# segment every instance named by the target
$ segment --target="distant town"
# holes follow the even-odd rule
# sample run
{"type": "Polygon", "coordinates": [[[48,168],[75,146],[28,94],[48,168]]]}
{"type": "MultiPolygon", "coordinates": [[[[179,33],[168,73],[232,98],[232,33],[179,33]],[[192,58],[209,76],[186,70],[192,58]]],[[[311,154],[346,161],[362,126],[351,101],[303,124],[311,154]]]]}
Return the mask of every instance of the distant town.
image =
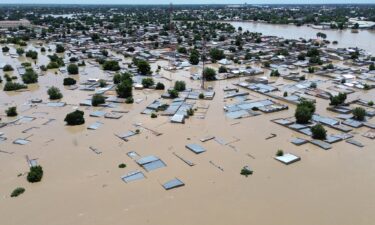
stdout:
{"type": "Polygon", "coordinates": [[[0,188],[2,212],[1,224],[71,224],[362,224],[372,224],[374,203],[375,121],[375,5],[358,4],[300,5],[178,5],[164,5],[0,5],[0,164],[0,188]]]}

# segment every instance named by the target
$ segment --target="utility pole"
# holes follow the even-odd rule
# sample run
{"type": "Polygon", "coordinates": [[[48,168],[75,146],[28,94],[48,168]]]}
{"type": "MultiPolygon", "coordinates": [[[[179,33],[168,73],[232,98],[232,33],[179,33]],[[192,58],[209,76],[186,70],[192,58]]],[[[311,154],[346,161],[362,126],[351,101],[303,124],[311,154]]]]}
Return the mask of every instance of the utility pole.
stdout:
{"type": "Polygon", "coordinates": [[[205,37],[203,34],[202,39],[202,65],[203,63],[202,68],[201,84],[201,88],[204,89],[205,89],[204,83],[205,81],[204,71],[205,67],[206,49],[205,37]]]}

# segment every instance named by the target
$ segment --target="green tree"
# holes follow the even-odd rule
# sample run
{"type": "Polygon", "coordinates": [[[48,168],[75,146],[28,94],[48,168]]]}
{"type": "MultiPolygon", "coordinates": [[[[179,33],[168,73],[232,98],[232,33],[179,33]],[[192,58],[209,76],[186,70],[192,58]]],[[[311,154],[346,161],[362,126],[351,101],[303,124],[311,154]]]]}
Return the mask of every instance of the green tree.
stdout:
{"type": "Polygon", "coordinates": [[[56,87],[53,86],[51,87],[47,90],[47,94],[49,95],[49,99],[54,100],[61,99],[63,96],[59,89],[56,87]]]}
{"type": "Polygon", "coordinates": [[[40,182],[43,176],[43,171],[42,167],[38,165],[39,166],[34,166],[30,167],[30,170],[27,176],[27,180],[31,183],[40,182]]]}
{"type": "Polygon", "coordinates": [[[79,70],[77,65],[75,64],[69,64],[67,68],[68,73],[72,75],[75,75],[79,73],[79,70]]]}
{"type": "Polygon", "coordinates": [[[353,116],[354,119],[360,121],[364,121],[366,114],[366,110],[364,108],[360,107],[356,107],[352,112],[353,116]]]}
{"type": "Polygon", "coordinates": [[[223,51],[216,48],[212,48],[209,53],[210,56],[213,62],[215,62],[224,58],[225,58],[225,56],[223,51]]]}
{"type": "Polygon", "coordinates": [[[315,111],[315,104],[310,101],[305,100],[301,100],[301,101],[297,106],[295,113],[296,122],[300,124],[304,124],[308,123],[311,119],[315,111]]]}
{"type": "Polygon", "coordinates": [[[147,61],[143,60],[138,60],[137,65],[138,72],[143,75],[146,75],[151,74],[151,69],[150,65],[147,61]]]}
{"type": "Polygon", "coordinates": [[[79,110],[74,110],[76,111],[67,114],[64,120],[67,124],[68,125],[72,126],[76,125],[80,125],[85,123],[84,114],[84,112],[79,110]]]}
{"type": "Polygon", "coordinates": [[[325,140],[326,138],[326,134],[327,132],[321,124],[318,124],[312,127],[311,128],[312,136],[314,139],[325,140]]]}
{"type": "Polygon", "coordinates": [[[208,81],[216,80],[216,71],[212,68],[206,67],[203,72],[203,78],[208,81]]]}
{"type": "Polygon", "coordinates": [[[183,81],[176,81],[174,85],[174,90],[179,91],[177,92],[184,91],[186,88],[186,83],[183,81]]]}
{"type": "Polygon", "coordinates": [[[154,80],[151,78],[143,78],[142,80],[142,84],[144,88],[148,88],[154,85],[154,80]]]}

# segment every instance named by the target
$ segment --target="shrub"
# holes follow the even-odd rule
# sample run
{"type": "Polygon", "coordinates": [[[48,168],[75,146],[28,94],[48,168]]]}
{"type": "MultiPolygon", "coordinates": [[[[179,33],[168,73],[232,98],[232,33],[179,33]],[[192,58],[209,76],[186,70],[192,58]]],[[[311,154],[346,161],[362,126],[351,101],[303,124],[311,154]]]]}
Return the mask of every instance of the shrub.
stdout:
{"type": "Polygon", "coordinates": [[[199,52],[196,50],[192,50],[194,51],[191,51],[189,58],[189,62],[193,65],[197,65],[198,64],[200,59],[199,58],[199,52]]]}
{"type": "Polygon", "coordinates": [[[314,82],[313,81],[310,85],[310,88],[315,88],[313,89],[317,88],[317,84],[314,82]]]}
{"type": "Polygon", "coordinates": [[[340,105],[344,103],[347,97],[346,93],[340,93],[336,96],[331,96],[330,99],[330,105],[332,105],[336,106],[340,105]]]}
{"type": "Polygon", "coordinates": [[[127,80],[124,81],[122,81],[119,85],[118,83],[116,90],[118,97],[123,98],[133,97],[132,96],[132,85],[131,81],[127,80]]]}
{"type": "Polygon", "coordinates": [[[272,70],[270,76],[273,77],[279,77],[280,75],[279,71],[277,70],[272,70]]]}
{"type": "Polygon", "coordinates": [[[102,79],[99,79],[98,84],[99,82],[99,87],[101,87],[102,88],[106,86],[107,84],[106,80],[102,79]]]}
{"type": "Polygon", "coordinates": [[[138,72],[143,75],[151,74],[151,68],[148,62],[144,60],[138,60],[136,65],[137,65],[138,72]]]}
{"type": "Polygon", "coordinates": [[[126,164],[122,163],[117,166],[120,168],[126,168],[126,164]]]}
{"type": "Polygon", "coordinates": [[[223,51],[216,48],[212,48],[209,53],[210,56],[213,62],[215,62],[224,58],[225,56],[223,51]]]}
{"type": "Polygon", "coordinates": [[[4,91],[13,91],[27,88],[27,86],[26,85],[14,82],[10,82],[12,81],[8,82],[4,85],[4,91]]]}
{"type": "Polygon", "coordinates": [[[314,139],[325,140],[326,138],[326,132],[327,132],[321,124],[318,124],[312,127],[311,128],[312,136],[314,139]]]}
{"type": "Polygon", "coordinates": [[[285,97],[289,96],[288,95],[288,92],[285,91],[283,95],[285,97]]]}
{"type": "Polygon", "coordinates": [[[26,52],[26,57],[28,57],[34,59],[34,60],[38,58],[38,52],[30,50],[26,52]]]}
{"type": "Polygon", "coordinates": [[[199,94],[199,99],[204,99],[204,94],[202,93],[199,94]]]}
{"type": "Polygon", "coordinates": [[[53,87],[50,87],[47,91],[48,96],[49,94],[49,99],[53,100],[60,99],[63,97],[62,93],[60,91],[57,87],[51,86],[53,87]]]}
{"type": "Polygon", "coordinates": [[[16,50],[17,54],[21,56],[22,55],[24,54],[24,49],[22,48],[17,48],[16,50]]]}
{"type": "Polygon", "coordinates": [[[157,114],[155,113],[151,113],[151,118],[157,118],[157,114]]]}
{"type": "Polygon", "coordinates": [[[65,48],[61,45],[59,44],[57,45],[56,46],[56,53],[61,53],[65,52],[65,48]]]}
{"type": "Polygon", "coordinates": [[[76,80],[70,77],[66,77],[68,78],[64,78],[63,83],[64,86],[73,85],[77,84],[76,83],[76,80]]]}
{"type": "Polygon", "coordinates": [[[9,52],[10,48],[9,50],[9,47],[5,46],[3,47],[2,48],[2,52],[7,53],[5,52],[9,52]]]}
{"type": "Polygon", "coordinates": [[[186,88],[186,83],[183,81],[176,81],[174,86],[174,90],[179,91],[177,92],[184,91],[186,88]]]}
{"type": "Polygon", "coordinates": [[[75,125],[80,125],[85,123],[84,114],[84,112],[79,110],[75,110],[75,111],[68,114],[66,116],[64,120],[67,124],[68,125],[74,126],[75,125]]]}
{"type": "Polygon", "coordinates": [[[204,79],[208,81],[216,80],[216,71],[212,68],[207,67],[207,68],[204,69],[203,74],[204,79]]]}
{"type": "Polygon", "coordinates": [[[92,102],[91,100],[92,106],[97,106],[101,104],[104,104],[105,102],[105,97],[103,95],[99,94],[94,94],[92,98],[92,102]]]}
{"type": "Polygon", "coordinates": [[[172,90],[168,90],[168,95],[169,93],[170,98],[177,98],[179,95],[178,91],[174,89],[170,89],[172,90]]]}
{"type": "Polygon", "coordinates": [[[295,115],[297,123],[301,124],[305,124],[309,122],[311,119],[315,111],[315,107],[314,103],[310,102],[311,101],[302,100],[297,106],[295,113],[295,115]]]}
{"type": "Polygon", "coordinates": [[[24,67],[31,67],[31,63],[29,62],[25,62],[20,64],[24,67]]]}
{"type": "Polygon", "coordinates": [[[156,85],[155,89],[158,90],[164,90],[165,88],[164,84],[160,82],[159,81],[156,85]]]}
{"type": "Polygon", "coordinates": [[[10,107],[6,110],[5,111],[7,116],[9,117],[13,117],[18,115],[16,107],[14,106],[15,107],[10,107]]]}
{"type": "Polygon", "coordinates": [[[13,190],[10,196],[12,197],[16,197],[24,193],[25,192],[25,188],[21,187],[17,187],[17,188],[13,190]]]}
{"type": "Polygon", "coordinates": [[[34,167],[30,167],[30,171],[27,176],[27,180],[31,183],[33,183],[41,181],[41,180],[43,176],[43,170],[41,166],[32,166],[34,167]]]}
{"type": "Polygon", "coordinates": [[[3,71],[6,72],[13,71],[14,70],[12,66],[8,64],[7,64],[3,67],[3,71]]]}
{"type": "Polygon", "coordinates": [[[38,82],[38,75],[33,69],[29,68],[27,69],[26,70],[26,71],[24,75],[22,75],[22,79],[25,84],[36,83],[38,82]]]}
{"type": "Polygon", "coordinates": [[[218,70],[219,73],[227,73],[227,68],[224,66],[220,66],[218,70]]]}
{"type": "Polygon", "coordinates": [[[367,104],[369,105],[367,106],[373,106],[374,104],[374,102],[373,101],[369,101],[367,104]]]}
{"type": "Polygon", "coordinates": [[[69,64],[67,68],[68,73],[72,75],[74,75],[78,74],[79,70],[77,65],[75,64],[69,64]]]}
{"type": "Polygon", "coordinates": [[[277,149],[276,156],[283,156],[284,154],[283,150],[279,149],[278,151],[277,149]]]}
{"type": "Polygon", "coordinates": [[[366,110],[364,108],[360,107],[356,107],[352,112],[354,119],[361,121],[363,121],[365,118],[366,114],[366,110]]]}
{"type": "Polygon", "coordinates": [[[127,97],[125,101],[126,104],[130,104],[134,103],[134,101],[133,97],[127,97]]]}
{"type": "Polygon", "coordinates": [[[105,61],[103,64],[103,69],[106,70],[112,71],[116,71],[120,70],[120,67],[118,62],[113,60],[108,60],[110,61],[105,61]]]}
{"type": "Polygon", "coordinates": [[[309,67],[308,70],[309,73],[314,73],[315,71],[315,67],[309,67]]]}
{"type": "Polygon", "coordinates": [[[241,170],[240,174],[246,177],[248,177],[248,176],[253,174],[253,171],[252,171],[246,167],[243,167],[241,170]]]}
{"type": "Polygon", "coordinates": [[[187,110],[187,115],[189,116],[193,116],[194,114],[194,110],[191,108],[187,110]]]}
{"type": "Polygon", "coordinates": [[[154,85],[154,80],[151,78],[143,78],[142,80],[142,84],[144,88],[148,88],[154,85]]]}

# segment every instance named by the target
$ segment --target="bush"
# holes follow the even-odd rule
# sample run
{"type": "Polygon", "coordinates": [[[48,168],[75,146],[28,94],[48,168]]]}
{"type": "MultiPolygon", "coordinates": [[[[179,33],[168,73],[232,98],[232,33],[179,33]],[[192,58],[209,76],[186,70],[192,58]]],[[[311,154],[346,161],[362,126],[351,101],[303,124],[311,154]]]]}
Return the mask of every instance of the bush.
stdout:
{"type": "Polygon", "coordinates": [[[204,79],[208,81],[216,80],[216,71],[213,69],[208,67],[204,69],[203,74],[204,79]]]}
{"type": "Polygon", "coordinates": [[[34,59],[34,60],[38,58],[38,52],[30,50],[26,52],[26,57],[28,57],[34,59]]]}
{"type": "Polygon", "coordinates": [[[311,128],[312,136],[314,139],[325,140],[326,138],[326,132],[327,132],[321,124],[318,124],[312,127],[311,128]]]}
{"type": "Polygon", "coordinates": [[[151,68],[148,62],[144,60],[138,60],[136,65],[137,65],[138,72],[143,75],[151,74],[151,68]]]}
{"type": "Polygon", "coordinates": [[[253,171],[252,171],[246,167],[243,167],[241,170],[240,174],[246,177],[248,177],[248,176],[253,174],[253,171]]]}
{"type": "Polygon", "coordinates": [[[204,99],[204,94],[202,93],[199,94],[199,99],[204,99]]]}
{"type": "Polygon", "coordinates": [[[176,81],[174,86],[174,90],[179,91],[177,92],[184,91],[186,88],[186,83],[183,81],[176,81]]]}
{"type": "Polygon", "coordinates": [[[156,84],[156,85],[155,89],[158,90],[164,90],[165,88],[164,84],[159,82],[156,84]]]}
{"type": "Polygon", "coordinates": [[[270,76],[273,77],[279,77],[280,75],[279,71],[277,70],[272,70],[270,76]]]}
{"type": "Polygon", "coordinates": [[[56,46],[56,53],[61,53],[65,52],[65,48],[61,45],[59,44],[57,45],[56,46]]]}
{"type": "Polygon", "coordinates": [[[92,102],[91,100],[92,106],[97,106],[101,104],[104,104],[105,102],[105,97],[103,95],[99,94],[94,94],[92,98],[92,102]]]}
{"type": "Polygon", "coordinates": [[[194,110],[191,108],[187,110],[187,115],[189,116],[193,116],[194,114],[194,110]]]}
{"type": "Polygon", "coordinates": [[[209,54],[211,58],[212,62],[215,62],[224,58],[225,56],[223,51],[216,48],[212,48],[209,53],[209,54]]]}
{"type": "Polygon", "coordinates": [[[9,117],[13,117],[18,115],[16,108],[17,107],[10,107],[6,110],[5,111],[7,116],[9,117]]]}
{"type": "Polygon", "coordinates": [[[27,88],[27,86],[26,85],[14,82],[7,82],[4,86],[4,91],[13,91],[27,88]]]}
{"type": "Polygon", "coordinates": [[[192,50],[194,51],[191,51],[189,58],[189,62],[193,65],[197,65],[198,64],[200,59],[199,58],[199,52],[196,50],[192,50]]]}
{"type": "Polygon", "coordinates": [[[133,97],[127,97],[125,101],[126,104],[130,104],[134,103],[134,101],[133,97]]]}
{"type": "Polygon", "coordinates": [[[12,66],[8,64],[7,64],[3,67],[3,71],[6,72],[13,71],[14,70],[12,66]]]}
{"type": "Polygon", "coordinates": [[[30,168],[30,171],[27,176],[27,180],[31,183],[33,183],[41,181],[41,180],[43,176],[43,170],[41,166],[34,166],[30,168]]]}
{"type": "Polygon", "coordinates": [[[280,149],[276,152],[276,156],[283,156],[284,154],[283,150],[280,150],[280,149]]]}
{"type": "Polygon", "coordinates": [[[5,46],[3,47],[2,48],[2,52],[7,53],[5,52],[9,52],[10,48],[9,50],[9,47],[5,46]]]}
{"type": "Polygon", "coordinates": [[[310,84],[310,88],[314,88],[313,89],[317,88],[317,84],[314,82],[313,82],[310,84]]]}
{"type": "Polygon", "coordinates": [[[117,166],[120,168],[126,168],[126,164],[122,163],[117,166]]]}
{"type": "Polygon", "coordinates": [[[142,84],[144,88],[148,88],[154,85],[154,80],[151,78],[143,78],[142,80],[142,84]]]}
{"type": "Polygon", "coordinates": [[[77,65],[75,64],[69,64],[67,68],[68,73],[72,75],[74,75],[78,74],[79,70],[77,65]]]}
{"type": "Polygon", "coordinates": [[[66,116],[64,120],[67,124],[68,125],[74,126],[75,125],[80,125],[85,123],[84,114],[84,112],[79,110],[75,110],[75,111],[68,114],[66,116]]]}
{"type": "Polygon", "coordinates": [[[178,91],[174,89],[170,89],[172,90],[168,90],[168,95],[169,93],[170,98],[177,98],[179,95],[178,91]]]}
{"type": "Polygon", "coordinates": [[[357,108],[353,109],[352,114],[353,114],[353,118],[356,120],[363,121],[365,118],[366,114],[366,110],[364,108],[360,107],[355,107],[357,108]]]}
{"type": "Polygon", "coordinates": [[[74,85],[76,84],[76,80],[70,77],[66,78],[64,78],[63,83],[64,86],[73,85],[74,85]]]}
{"type": "Polygon", "coordinates": [[[24,54],[24,49],[22,48],[17,48],[16,50],[17,54],[21,56],[22,55],[24,54]]]}
{"type": "Polygon", "coordinates": [[[330,105],[332,105],[336,106],[340,105],[344,103],[347,97],[346,93],[340,93],[336,96],[331,96],[330,99],[330,105]]]}
{"type": "Polygon", "coordinates": [[[126,81],[122,81],[119,85],[118,83],[116,90],[118,97],[123,98],[133,97],[132,96],[132,84],[130,80],[124,80],[126,81]]]}
{"type": "Polygon", "coordinates": [[[225,66],[220,66],[218,70],[219,73],[227,73],[228,70],[227,69],[225,66]]]}
{"type": "Polygon", "coordinates": [[[151,118],[157,118],[157,114],[153,113],[151,113],[151,118]]]}
{"type": "Polygon", "coordinates": [[[369,101],[367,104],[369,105],[367,106],[373,106],[374,104],[374,102],[373,101],[369,101]]]}
{"type": "Polygon", "coordinates": [[[51,86],[53,87],[50,87],[47,91],[48,96],[49,94],[49,99],[53,100],[60,99],[63,97],[62,93],[60,91],[57,87],[51,86]]]}
{"type": "Polygon", "coordinates": [[[98,84],[99,82],[99,87],[101,87],[102,88],[106,86],[107,84],[106,80],[102,79],[99,79],[98,84]]]}
{"type": "Polygon", "coordinates": [[[311,119],[315,111],[315,104],[309,101],[303,100],[297,105],[296,111],[295,112],[296,122],[300,124],[304,124],[308,123],[311,119]]]}
{"type": "Polygon", "coordinates": [[[309,73],[314,73],[315,71],[315,67],[309,67],[308,70],[309,73]]]}
{"type": "Polygon", "coordinates": [[[110,61],[105,61],[103,64],[103,69],[106,70],[112,71],[116,71],[120,70],[120,67],[118,62],[113,60],[108,60],[110,61]]]}
{"type": "Polygon", "coordinates": [[[12,197],[16,197],[24,193],[25,192],[25,188],[21,187],[17,187],[19,188],[14,189],[11,194],[10,196],[12,197]]]}
{"type": "Polygon", "coordinates": [[[22,79],[25,84],[36,83],[38,82],[38,75],[33,69],[29,68],[27,69],[26,70],[26,71],[24,75],[22,75],[22,79]]]}

